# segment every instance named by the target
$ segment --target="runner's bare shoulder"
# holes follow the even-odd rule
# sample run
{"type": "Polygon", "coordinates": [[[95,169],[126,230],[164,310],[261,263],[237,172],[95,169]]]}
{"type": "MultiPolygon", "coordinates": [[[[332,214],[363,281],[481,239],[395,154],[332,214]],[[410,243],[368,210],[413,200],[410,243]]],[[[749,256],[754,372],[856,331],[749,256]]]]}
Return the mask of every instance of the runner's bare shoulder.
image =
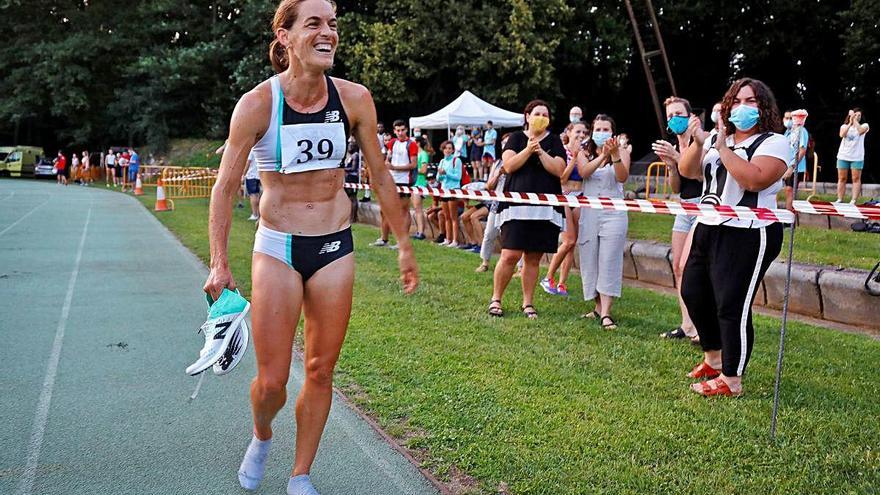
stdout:
{"type": "Polygon", "coordinates": [[[336,87],[342,101],[346,113],[351,121],[354,121],[376,111],[370,91],[363,85],[342,79],[330,77],[336,87]],[[365,111],[370,113],[364,114],[365,111]]]}
{"type": "Polygon", "coordinates": [[[270,81],[265,80],[243,95],[238,102],[233,113],[232,122],[232,126],[239,126],[247,131],[256,135],[258,140],[267,131],[272,111],[272,93],[270,81]]]}

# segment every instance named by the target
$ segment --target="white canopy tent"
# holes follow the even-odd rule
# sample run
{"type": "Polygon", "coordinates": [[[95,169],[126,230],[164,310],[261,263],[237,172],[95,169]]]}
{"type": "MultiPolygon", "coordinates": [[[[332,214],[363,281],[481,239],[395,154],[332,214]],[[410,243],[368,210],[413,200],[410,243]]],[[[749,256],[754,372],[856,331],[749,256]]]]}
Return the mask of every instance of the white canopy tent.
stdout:
{"type": "Polygon", "coordinates": [[[491,104],[481,99],[469,91],[464,91],[460,96],[443,108],[426,116],[410,118],[410,128],[431,129],[446,129],[450,131],[453,126],[461,125],[472,126],[483,125],[489,120],[493,121],[494,127],[499,128],[521,127],[524,122],[523,114],[502,109],[491,104]]]}

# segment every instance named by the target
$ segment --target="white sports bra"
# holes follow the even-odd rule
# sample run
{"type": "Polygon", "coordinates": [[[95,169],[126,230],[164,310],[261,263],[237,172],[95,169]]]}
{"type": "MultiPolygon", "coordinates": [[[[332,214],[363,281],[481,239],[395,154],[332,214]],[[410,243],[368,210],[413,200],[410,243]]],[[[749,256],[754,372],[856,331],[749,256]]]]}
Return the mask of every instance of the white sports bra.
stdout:
{"type": "Polygon", "coordinates": [[[338,92],[330,77],[326,75],[328,92],[328,100],[324,109],[314,113],[301,113],[292,109],[285,101],[278,76],[270,78],[273,105],[269,126],[266,132],[254,146],[252,150],[259,171],[278,172],[287,174],[337,168],[344,168],[344,162],[350,130],[349,123],[338,92]]]}

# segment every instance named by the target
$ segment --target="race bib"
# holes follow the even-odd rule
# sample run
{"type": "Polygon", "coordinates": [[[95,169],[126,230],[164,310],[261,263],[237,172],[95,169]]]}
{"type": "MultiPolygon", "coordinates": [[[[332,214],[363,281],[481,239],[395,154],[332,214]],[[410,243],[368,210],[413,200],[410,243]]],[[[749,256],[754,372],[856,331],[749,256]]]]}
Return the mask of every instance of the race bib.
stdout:
{"type": "Polygon", "coordinates": [[[281,159],[279,171],[283,173],[296,173],[317,170],[339,168],[344,158],[348,146],[343,122],[333,123],[307,123],[284,125],[280,128],[281,159]]]}

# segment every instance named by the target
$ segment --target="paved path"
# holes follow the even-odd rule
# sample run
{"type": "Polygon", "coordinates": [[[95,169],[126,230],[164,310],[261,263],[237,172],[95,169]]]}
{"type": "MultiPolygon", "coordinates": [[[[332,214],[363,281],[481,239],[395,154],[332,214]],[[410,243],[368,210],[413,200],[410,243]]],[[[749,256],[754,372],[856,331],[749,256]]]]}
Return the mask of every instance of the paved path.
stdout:
{"type": "MultiPolygon", "coordinates": [[[[0,407],[0,494],[165,494],[246,493],[237,485],[236,469],[251,434],[248,389],[255,367],[252,351],[233,373],[224,377],[207,376],[195,401],[189,400],[198,380],[182,373],[204,341],[196,331],[206,315],[200,288],[206,276],[205,267],[133,198],[98,188],[62,187],[46,181],[0,180],[0,407]]],[[[411,464],[384,442],[363,420],[336,398],[311,477],[322,494],[428,494],[437,492],[411,464]]],[[[275,425],[276,441],[260,493],[284,494],[293,455],[294,424],[291,404],[303,378],[301,362],[295,361],[289,390],[291,398],[275,425]]]]}

